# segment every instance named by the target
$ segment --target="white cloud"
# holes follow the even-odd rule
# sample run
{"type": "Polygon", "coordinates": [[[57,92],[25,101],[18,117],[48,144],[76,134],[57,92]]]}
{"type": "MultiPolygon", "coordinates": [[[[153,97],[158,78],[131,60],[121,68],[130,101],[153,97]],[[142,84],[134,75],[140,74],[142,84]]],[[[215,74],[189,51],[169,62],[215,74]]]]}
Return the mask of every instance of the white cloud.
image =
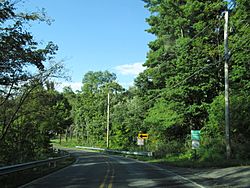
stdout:
{"type": "Polygon", "coordinates": [[[64,87],[69,86],[71,87],[74,92],[77,90],[81,90],[82,84],[81,82],[60,82],[62,83],[57,83],[55,87],[56,89],[57,90],[61,92],[62,92],[64,87]]]}
{"type": "Polygon", "coordinates": [[[133,81],[130,82],[119,82],[119,83],[123,88],[127,89],[135,84],[134,83],[133,81]]]}
{"type": "Polygon", "coordinates": [[[142,66],[143,62],[137,62],[132,64],[128,64],[120,65],[115,67],[116,70],[123,75],[132,75],[136,76],[137,75],[141,72],[142,72],[147,68],[142,66]]]}

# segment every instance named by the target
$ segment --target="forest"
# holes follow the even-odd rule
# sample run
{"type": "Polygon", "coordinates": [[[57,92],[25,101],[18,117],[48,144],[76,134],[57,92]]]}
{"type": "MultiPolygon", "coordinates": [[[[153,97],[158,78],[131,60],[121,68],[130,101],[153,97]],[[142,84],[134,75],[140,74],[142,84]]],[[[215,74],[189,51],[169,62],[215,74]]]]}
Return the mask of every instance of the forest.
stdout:
{"type": "Polygon", "coordinates": [[[200,130],[201,135],[200,146],[197,150],[199,161],[225,160],[226,156],[225,132],[224,65],[225,59],[228,58],[229,64],[230,129],[231,159],[250,160],[250,70],[250,0],[238,0],[228,3],[222,0],[209,1],[205,0],[144,0],[145,7],[151,14],[146,20],[150,28],[146,31],[152,34],[157,38],[148,44],[149,49],[144,66],[147,68],[134,79],[134,86],[127,89],[123,88],[118,82],[115,74],[108,71],[90,71],[83,76],[81,90],[75,92],[69,87],[65,87],[61,93],[55,89],[54,78],[66,78],[64,71],[63,64],[54,60],[58,46],[52,42],[47,42],[42,48],[29,31],[27,26],[30,22],[37,21],[51,23],[43,12],[32,13],[18,12],[17,5],[7,0],[0,3],[0,95],[0,165],[19,163],[46,158],[52,155],[53,151],[51,140],[57,138],[77,145],[107,148],[107,139],[109,135],[109,148],[119,150],[128,150],[133,151],[141,149],[154,152],[154,156],[161,158],[172,155],[178,155],[191,159],[193,151],[191,144],[191,130],[200,130]],[[229,8],[229,57],[225,57],[224,46],[224,12],[229,8]],[[144,148],[139,148],[137,141],[138,133],[147,133],[149,137],[146,142],[144,148]],[[110,131],[107,136],[107,127],[110,131]],[[107,114],[109,122],[107,126],[107,114]]]}

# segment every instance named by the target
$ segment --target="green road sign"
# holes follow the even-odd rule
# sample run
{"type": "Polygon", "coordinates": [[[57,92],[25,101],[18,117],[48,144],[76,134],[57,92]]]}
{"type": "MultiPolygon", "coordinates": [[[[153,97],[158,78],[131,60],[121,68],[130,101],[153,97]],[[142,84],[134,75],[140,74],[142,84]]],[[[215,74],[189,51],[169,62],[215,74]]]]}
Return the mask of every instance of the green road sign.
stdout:
{"type": "Polygon", "coordinates": [[[191,130],[191,139],[194,140],[195,140],[199,141],[200,139],[200,130],[191,130]]]}

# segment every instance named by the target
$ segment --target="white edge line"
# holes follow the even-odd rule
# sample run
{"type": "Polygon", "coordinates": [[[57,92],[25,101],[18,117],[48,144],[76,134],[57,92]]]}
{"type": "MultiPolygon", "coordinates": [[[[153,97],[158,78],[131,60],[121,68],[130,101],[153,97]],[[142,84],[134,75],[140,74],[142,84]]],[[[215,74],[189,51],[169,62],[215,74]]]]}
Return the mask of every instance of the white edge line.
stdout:
{"type": "MultiPolygon", "coordinates": [[[[185,180],[201,188],[205,188],[205,187],[191,180],[176,173],[170,170],[164,168],[158,167],[160,166],[153,165],[147,162],[141,161],[135,159],[129,158],[131,160],[144,164],[155,167],[156,168],[167,171],[167,172],[177,176],[180,178],[185,180]]],[[[24,185],[20,186],[20,188],[25,188],[25,187],[30,185],[31,184],[36,182],[37,181],[44,179],[49,176],[52,175],[53,175],[62,171],[68,168],[70,168],[70,167],[80,161],[79,160],[78,158],[73,164],[67,167],[66,167],[54,172],[42,177],[36,179],[24,185]]],[[[124,158],[121,156],[120,156],[120,157],[124,158]]],[[[126,159],[128,159],[127,157],[126,159]]]]}
{"type": "MultiPolygon", "coordinates": [[[[204,188],[205,188],[205,187],[199,184],[194,181],[191,180],[176,173],[170,170],[163,168],[160,167],[149,163],[144,161],[140,161],[132,158],[125,158],[128,159],[144,164],[145,164],[149,166],[152,166],[161,170],[164,170],[171,174],[178,176],[178,177],[187,181],[197,186],[197,187],[204,188]]],[[[116,158],[113,156],[112,156],[112,157],[116,158]]],[[[121,155],[120,157],[122,157],[121,155]]]]}
{"type": "Polygon", "coordinates": [[[163,168],[160,167],[146,162],[142,161],[135,160],[141,163],[146,164],[150,166],[152,166],[162,170],[164,170],[174,175],[178,176],[178,177],[187,181],[201,188],[205,188],[205,187],[189,179],[174,172],[170,170],[163,168]]]}

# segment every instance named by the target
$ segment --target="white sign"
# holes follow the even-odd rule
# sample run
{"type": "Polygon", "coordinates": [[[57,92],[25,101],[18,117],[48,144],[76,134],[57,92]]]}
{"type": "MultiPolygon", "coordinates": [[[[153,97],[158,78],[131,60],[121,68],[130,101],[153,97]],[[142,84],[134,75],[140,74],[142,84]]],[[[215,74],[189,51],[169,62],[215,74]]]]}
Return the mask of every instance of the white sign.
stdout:
{"type": "Polygon", "coordinates": [[[196,149],[199,148],[200,144],[199,140],[192,140],[192,149],[196,149]]]}
{"type": "Polygon", "coordinates": [[[144,145],[144,139],[142,138],[137,138],[137,145],[140,145],[138,146],[143,145],[144,145]]]}

